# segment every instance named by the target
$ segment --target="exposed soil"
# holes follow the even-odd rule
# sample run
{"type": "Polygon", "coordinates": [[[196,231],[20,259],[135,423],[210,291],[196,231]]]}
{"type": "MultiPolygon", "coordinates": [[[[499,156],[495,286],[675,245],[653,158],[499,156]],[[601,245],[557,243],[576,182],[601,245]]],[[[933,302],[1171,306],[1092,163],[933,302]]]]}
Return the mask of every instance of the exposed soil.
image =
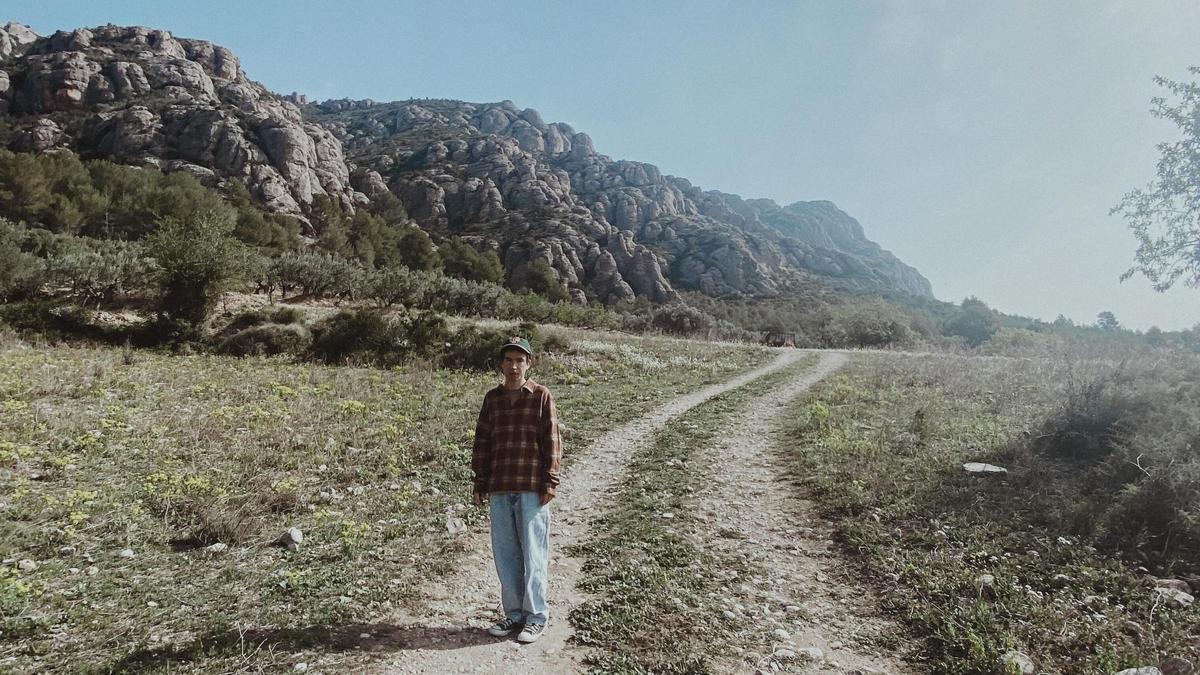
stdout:
{"type": "Polygon", "coordinates": [[[744,559],[762,574],[749,579],[728,579],[723,604],[736,615],[735,624],[743,625],[749,643],[743,652],[717,665],[721,672],[902,673],[912,672],[887,645],[904,644],[898,626],[880,616],[876,599],[865,585],[853,579],[835,548],[831,526],[820,517],[812,503],[802,498],[790,480],[784,440],[773,433],[792,400],[847,361],[844,354],[822,352],[819,363],[805,374],[755,400],[727,432],[725,440],[710,452],[709,465],[721,469],[713,472],[714,489],[702,496],[697,529],[692,533],[701,543],[744,559]],[[765,633],[773,635],[766,648],[753,639],[765,633]]]}

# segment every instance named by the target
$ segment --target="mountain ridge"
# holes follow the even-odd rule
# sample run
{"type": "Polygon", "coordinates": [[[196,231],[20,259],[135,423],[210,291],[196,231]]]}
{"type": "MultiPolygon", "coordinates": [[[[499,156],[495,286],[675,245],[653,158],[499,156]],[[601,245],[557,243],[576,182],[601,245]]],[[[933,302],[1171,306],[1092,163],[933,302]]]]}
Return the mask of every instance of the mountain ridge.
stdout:
{"type": "Polygon", "coordinates": [[[206,41],[173,37],[167,30],[109,25],[40,37],[12,21],[0,30],[0,110],[12,125],[11,148],[32,153],[68,148],[85,155],[191,174],[212,186],[239,179],[266,209],[302,219],[315,236],[314,202],[322,194],[347,214],[368,205],[385,190],[395,194],[420,227],[443,236],[458,236],[499,253],[510,281],[549,270],[575,300],[611,303],[643,296],[657,303],[675,300],[682,289],[714,295],[780,293],[810,277],[854,289],[896,290],[932,298],[929,281],[867,237],[861,225],[828,201],[785,204],[702,189],[646,163],[613,159],[596,151],[589,136],[562,122],[545,123],[537,111],[510,102],[473,103],[444,99],[417,99],[384,103],[343,99],[309,103],[300,95],[280,96],[246,77],[234,52],[206,41]]]}

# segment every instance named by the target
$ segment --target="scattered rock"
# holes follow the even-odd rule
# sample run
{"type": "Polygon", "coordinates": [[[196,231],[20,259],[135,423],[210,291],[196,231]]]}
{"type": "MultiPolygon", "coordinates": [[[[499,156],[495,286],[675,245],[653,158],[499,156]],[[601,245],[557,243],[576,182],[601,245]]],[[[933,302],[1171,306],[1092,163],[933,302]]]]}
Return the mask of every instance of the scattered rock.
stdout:
{"type": "Polygon", "coordinates": [[[226,544],[218,542],[210,545],[204,548],[204,551],[209,554],[219,554],[225,552],[228,548],[226,544]]]}
{"type": "Polygon", "coordinates": [[[994,474],[1002,474],[1007,473],[1007,469],[991,464],[975,462],[963,463],[963,468],[967,473],[979,475],[994,474]]]}
{"type": "Polygon", "coordinates": [[[297,551],[300,545],[304,540],[304,536],[301,530],[295,527],[291,527],[284,532],[279,539],[278,543],[291,551],[297,551]]]}
{"type": "Polygon", "coordinates": [[[730,610],[727,609],[722,611],[722,616],[727,620],[733,621],[737,619],[737,615],[730,610]]]}
{"type": "Polygon", "coordinates": [[[995,580],[993,574],[979,574],[975,579],[975,584],[977,588],[990,588],[994,586],[995,580]]]}
{"type": "Polygon", "coordinates": [[[1138,623],[1134,621],[1126,619],[1121,621],[1121,626],[1124,631],[1130,634],[1139,636],[1139,637],[1144,635],[1144,628],[1138,623]]]}
{"type": "Polygon", "coordinates": [[[1016,675],[1033,675],[1037,671],[1036,666],[1032,659],[1026,654],[1016,651],[1009,651],[1001,656],[1000,662],[1002,669],[1006,672],[1016,675]]]}
{"type": "Polygon", "coordinates": [[[1153,591],[1157,594],[1169,605],[1180,607],[1186,607],[1191,605],[1194,601],[1194,597],[1189,593],[1178,590],[1174,588],[1160,587],[1156,587],[1153,591]]]}
{"type": "Polygon", "coordinates": [[[824,659],[824,653],[819,647],[803,647],[797,649],[796,653],[798,657],[815,661],[820,661],[824,659]]]}
{"type": "Polygon", "coordinates": [[[1194,675],[1196,668],[1195,664],[1181,657],[1167,657],[1160,662],[1160,668],[1162,671],[1163,675],[1194,675]]]}
{"type": "Polygon", "coordinates": [[[1155,584],[1157,588],[1170,588],[1184,593],[1191,594],[1192,592],[1192,586],[1186,581],[1179,579],[1167,578],[1169,579],[1156,579],[1155,584]]]}
{"type": "Polygon", "coordinates": [[[1141,666],[1122,670],[1115,673],[1115,675],[1163,675],[1162,671],[1158,668],[1153,666],[1141,666]]]}
{"type": "Polygon", "coordinates": [[[448,517],[446,521],[446,528],[449,535],[454,536],[463,534],[467,531],[467,527],[463,518],[448,517]]]}
{"type": "Polygon", "coordinates": [[[298,672],[307,672],[309,668],[307,662],[299,662],[294,665],[293,671],[298,672]]]}
{"type": "Polygon", "coordinates": [[[90,565],[84,569],[84,573],[89,576],[95,576],[99,571],[98,567],[94,565],[90,565]]]}
{"type": "Polygon", "coordinates": [[[133,550],[129,548],[126,548],[121,550],[118,554],[119,557],[125,559],[132,559],[135,555],[133,550]]]}
{"type": "Polygon", "coordinates": [[[1068,575],[1059,573],[1054,576],[1051,581],[1052,587],[1059,589],[1065,588],[1072,580],[1068,575]]]}
{"type": "Polygon", "coordinates": [[[797,656],[796,652],[792,650],[784,648],[779,648],[772,653],[774,657],[780,660],[792,660],[798,657],[797,656]]]}
{"type": "Polygon", "coordinates": [[[75,554],[77,549],[73,546],[68,545],[58,548],[58,554],[65,557],[70,556],[75,554]]]}
{"type": "Polygon", "coordinates": [[[17,564],[18,569],[22,571],[33,571],[37,570],[39,566],[38,563],[33,560],[29,559],[21,559],[17,564]]]}
{"type": "Polygon", "coordinates": [[[785,630],[781,628],[776,628],[773,632],[774,637],[780,640],[785,641],[790,638],[790,634],[785,630]]]}

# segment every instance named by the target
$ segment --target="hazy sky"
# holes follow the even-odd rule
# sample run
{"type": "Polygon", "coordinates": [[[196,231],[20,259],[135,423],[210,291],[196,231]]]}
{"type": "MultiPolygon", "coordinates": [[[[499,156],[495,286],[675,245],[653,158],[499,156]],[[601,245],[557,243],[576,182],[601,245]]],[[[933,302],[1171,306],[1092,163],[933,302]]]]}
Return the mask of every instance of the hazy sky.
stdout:
{"type": "Polygon", "coordinates": [[[591,134],[600,153],[652,163],[699,186],[779,201],[830,199],[861,222],[869,236],[929,277],[937,297],[954,302],[975,294],[1002,311],[1052,320],[1060,312],[1083,324],[1108,309],[1127,327],[1184,328],[1200,322],[1200,290],[1185,288],[1156,294],[1141,276],[1120,284],[1116,278],[1131,264],[1136,241],[1110,209],[1129,190],[1153,178],[1158,142],[1179,137],[1175,127],[1148,114],[1156,74],[1189,80],[1188,65],[1200,65],[1200,1],[828,2],[445,2],[110,2],[51,0],[1,4],[0,20],[17,19],[41,33],[107,23],[148,25],[227,46],[239,55],[247,75],[280,92],[300,91],[316,99],[442,97],[481,102],[508,99],[591,134]]]}

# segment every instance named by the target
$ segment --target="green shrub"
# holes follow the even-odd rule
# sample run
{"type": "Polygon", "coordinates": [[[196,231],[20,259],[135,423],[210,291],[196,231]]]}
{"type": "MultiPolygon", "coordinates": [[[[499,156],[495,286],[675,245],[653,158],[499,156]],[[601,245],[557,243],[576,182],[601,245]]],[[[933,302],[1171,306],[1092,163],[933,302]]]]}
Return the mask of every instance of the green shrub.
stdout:
{"type": "Polygon", "coordinates": [[[656,308],[651,314],[651,325],[665,333],[683,336],[706,336],[716,323],[715,318],[699,309],[682,303],[673,303],[656,308]]]}
{"type": "Polygon", "coordinates": [[[837,347],[867,347],[876,348],[909,345],[914,338],[908,319],[892,306],[882,302],[871,302],[863,304],[855,304],[838,308],[825,328],[826,345],[837,347]]]}
{"type": "Polygon", "coordinates": [[[249,309],[243,311],[238,314],[227,324],[220,331],[221,335],[228,336],[241,331],[247,328],[260,325],[271,321],[270,315],[266,312],[260,309],[249,309]]]}
{"type": "Polygon", "coordinates": [[[451,237],[438,244],[438,252],[446,275],[472,281],[499,284],[504,281],[504,268],[496,252],[491,250],[480,251],[470,244],[458,237],[451,237]]]}
{"type": "Polygon", "coordinates": [[[0,303],[32,297],[42,284],[45,276],[45,265],[43,261],[23,250],[30,232],[24,227],[0,217],[0,303]]]}
{"type": "Polygon", "coordinates": [[[1000,327],[995,314],[986,304],[974,297],[970,297],[963,300],[960,309],[945,325],[944,331],[945,335],[962,337],[968,346],[977,347],[990,340],[1000,327]]]}
{"type": "Polygon", "coordinates": [[[317,323],[312,329],[313,339],[311,351],[317,358],[332,363],[344,361],[352,357],[390,359],[403,350],[406,337],[403,325],[374,309],[343,310],[317,323]]]}
{"type": "Polygon", "coordinates": [[[294,307],[280,307],[269,316],[271,322],[279,324],[303,324],[306,318],[306,314],[302,309],[294,307]]]}
{"type": "Polygon", "coordinates": [[[164,291],[162,303],[163,310],[172,317],[198,323],[205,319],[221,294],[237,278],[242,260],[242,245],[232,237],[233,219],[219,212],[210,211],[196,214],[188,219],[168,218],[147,240],[147,251],[156,261],[160,269],[159,281],[164,291]]]}
{"type": "Polygon", "coordinates": [[[284,324],[266,323],[246,328],[225,339],[219,346],[219,352],[236,356],[288,354],[301,354],[312,345],[312,334],[302,325],[294,323],[284,324]]]}

